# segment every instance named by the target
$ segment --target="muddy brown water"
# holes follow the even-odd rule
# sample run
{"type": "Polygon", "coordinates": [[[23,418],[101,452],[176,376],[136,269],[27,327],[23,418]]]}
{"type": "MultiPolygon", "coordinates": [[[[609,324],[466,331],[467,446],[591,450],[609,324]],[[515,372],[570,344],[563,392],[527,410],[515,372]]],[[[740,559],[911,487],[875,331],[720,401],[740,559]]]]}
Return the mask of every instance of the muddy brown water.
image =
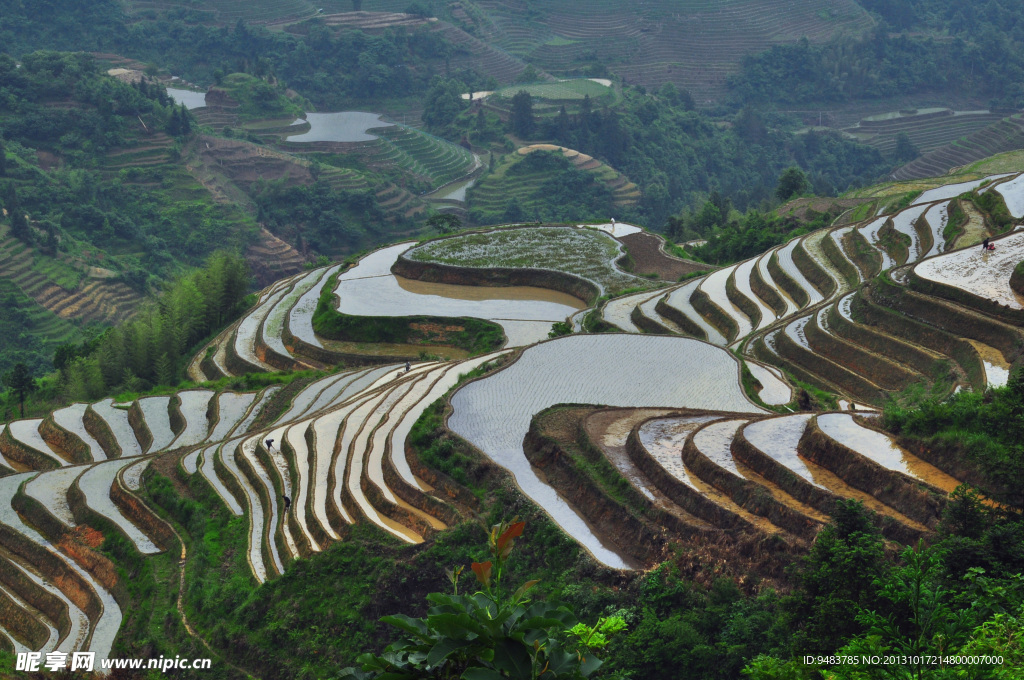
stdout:
{"type": "Polygon", "coordinates": [[[1005,387],[1008,381],[1011,366],[1002,353],[997,349],[988,345],[975,340],[967,339],[977,351],[984,365],[987,385],[991,387],[1005,387]]]}
{"type": "Polygon", "coordinates": [[[949,493],[959,485],[959,481],[910,453],[898,445],[886,435],[878,431],[867,428],[854,421],[852,416],[847,414],[828,414],[817,418],[819,428],[828,436],[847,447],[889,469],[901,472],[949,493]]]}
{"type": "MultiPolygon", "coordinates": [[[[642,443],[647,450],[668,472],[688,485],[719,506],[741,517],[764,532],[771,534],[784,533],[784,531],[765,518],[751,513],[717,488],[707,483],[685,465],[682,459],[682,448],[692,432],[708,422],[718,420],[718,416],[680,416],[649,421],[640,432],[642,443]]],[[[728,431],[732,423],[741,423],[746,421],[727,421],[716,424],[722,426],[722,432],[728,431]]],[[[736,467],[737,474],[745,474],[736,467]]],[[[719,443],[716,433],[715,441],[719,443]]]]}
{"type": "Polygon", "coordinates": [[[566,293],[540,287],[526,286],[492,287],[459,285],[427,282],[395,276],[395,280],[402,289],[418,295],[432,295],[450,299],[475,301],[502,300],[537,301],[555,303],[571,307],[575,310],[583,310],[588,306],[582,301],[566,293]]]}

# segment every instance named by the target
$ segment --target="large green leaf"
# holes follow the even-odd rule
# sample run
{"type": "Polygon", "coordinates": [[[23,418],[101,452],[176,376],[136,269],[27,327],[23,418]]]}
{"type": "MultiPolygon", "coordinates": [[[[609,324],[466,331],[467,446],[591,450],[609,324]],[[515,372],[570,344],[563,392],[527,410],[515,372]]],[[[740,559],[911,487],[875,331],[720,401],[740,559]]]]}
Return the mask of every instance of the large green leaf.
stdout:
{"type": "Polygon", "coordinates": [[[476,667],[478,668],[469,668],[461,676],[462,680],[503,680],[501,674],[491,669],[476,667]]]}
{"type": "Polygon", "coordinates": [[[577,655],[569,651],[564,650],[558,641],[553,641],[547,649],[547,660],[548,671],[554,674],[554,677],[558,677],[564,674],[571,674],[579,661],[577,655]]]}
{"type": "Polygon", "coordinates": [[[428,624],[431,629],[444,636],[461,640],[471,640],[481,637],[489,636],[490,631],[484,624],[465,613],[458,614],[445,614],[428,616],[428,624]]]}
{"type": "Polygon", "coordinates": [[[598,669],[603,663],[597,656],[591,653],[592,654],[585,654],[583,662],[580,669],[581,673],[584,677],[588,677],[598,669]]]}
{"type": "Polygon", "coordinates": [[[435,667],[451,654],[461,649],[469,647],[473,644],[471,641],[460,640],[456,640],[449,638],[443,638],[435,644],[426,657],[426,664],[430,667],[435,667]]]}
{"type": "Polygon", "coordinates": [[[422,639],[426,640],[430,640],[427,624],[420,620],[401,614],[383,617],[381,621],[390,625],[394,626],[422,639]]]}
{"type": "Polygon", "coordinates": [[[495,648],[493,663],[498,670],[507,673],[510,678],[530,680],[532,673],[532,659],[523,644],[506,638],[499,641],[495,648]]]}

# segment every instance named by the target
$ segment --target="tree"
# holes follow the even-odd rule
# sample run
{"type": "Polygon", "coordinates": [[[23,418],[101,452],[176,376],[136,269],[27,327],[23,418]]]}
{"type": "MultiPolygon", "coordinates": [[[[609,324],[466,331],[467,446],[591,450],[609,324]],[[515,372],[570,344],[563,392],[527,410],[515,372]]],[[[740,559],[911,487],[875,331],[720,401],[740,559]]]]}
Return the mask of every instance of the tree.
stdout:
{"type": "Polygon", "coordinates": [[[489,533],[488,546],[492,558],[484,562],[473,562],[470,568],[476,580],[476,590],[472,594],[460,595],[460,578],[465,569],[460,565],[447,573],[454,594],[432,593],[426,597],[431,604],[427,617],[418,619],[403,615],[386,616],[382,621],[403,631],[403,637],[387,647],[382,655],[364,654],[357,658],[361,668],[343,668],[340,677],[356,680],[414,680],[422,678],[464,678],[468,680],[497,680],[504,678],[519,680],[578,680],[590,677],[603,663],[596,653],[607,646],[610,637],[626,628],[625,620],[617,616],[601,618],[592,626],[579,621],[570,609],[542,600],[531,602],[527,594],[539,581],[528,581],[515,589],[503,581],[516,538],[522,535],[526,523],[514,521],[494,525],[489,533]]]}
{"type": "Polygon", "coordinates": [[[188,135],[192,132],[191,119],[191,115],[183,102],[179,107],[180,119],[180,130],[182,135],[188,135]]]}
{"type": "Polygon", "coordinates": [[[442,234],[447,234],[452,233],[461,229],[463,225],[462,221],[457,215],[450,213],[438,213],[427,219],[426,226],[435,230],[442,234]]]}
{"type": "Polygon", "coordinates": [[[437,78],[426,95],[422,119],[429,127],[436,130],[450,125],[463,110],[469,106],[469,102],[461,97],[462,93],[466,88],[460,81],[437,78]]]}
{"type": "Polygon", "coordinates": [[[901,132],[896,135],[895,140],[896,143],[894,153],[894,158],[897,162],[906,163],[915,160],[920,154],[918,149],[912,142],[906,132],[901,132]]]}
{"type": "Polygon", "coordinates": [[[0,177],[6,176],[7,164],[6,151],[3,142],[2,138],[0,138],[0,177]]]}
{"type": "Polygon", "coordinates": [[[883,540],[861,504],[855,501],[841,500],[837,504],[830,523],[818,535],[809,554],[802,562],[799,578],[801,587],[796,595],[794,610],[795,619],[801,623],[800,646],[808,653],[830,653],[852,635],[860,633],[863,629],[856,616],[874,603],[875,591],[874,581],[883,576],[885,568],[883,540]]]}
{"type": "Polygon", "coordinates": [[[794,197],[804,193],[809,189],[810,184],[805,173],[798,167],[793,166],[783,172],[778,181],[776,192],[776,197],[781,201],[786,201],[794,197]]]}
{"type": "Polygon", "coordinates": [[[512,130],[517,136],[523,139],[528,138],[533,132],[535,128],[535,121],[533,111],[533,105],[532,96],[525,90],[521,90],[511,99],[511,113],[510,122],[512,130]]]}
{"type": "Polygon", "coordinates": [[[4,376],[4,383],[15,395],[19,401],[21,418],[24,418],[24,403],[27,396],[36,390],[37,386],[31,371],[26,364],[19,362],[4,376]]]}

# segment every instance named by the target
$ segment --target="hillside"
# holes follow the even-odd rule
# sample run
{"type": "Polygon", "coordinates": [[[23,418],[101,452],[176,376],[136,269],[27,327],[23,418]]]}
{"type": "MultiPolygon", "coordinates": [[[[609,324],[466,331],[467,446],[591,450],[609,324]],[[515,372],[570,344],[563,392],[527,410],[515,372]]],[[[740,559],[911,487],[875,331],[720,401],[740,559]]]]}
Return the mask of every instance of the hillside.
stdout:
{"type": "Polygon", "coordinates": [[[493,167],[467,191],[467,206],[475,222],[482,224],[516,220],[567,221],[578,215],[580,219],[606,219],[617,209],[621,211],[635,205],[640,195],[636,185],[612,168],[591,157],[573,150],[546,144],[523,146],[514,154],[510,154],[495,162],[493,167]]]}
{"type": "MultiPolygon", "coordinates": [[[[1006,229],[1024,218],[1024,175],[1016,173],[934,180],[923,194],[903,184],[864,192],[903,198],[891,213],[808,234],[753,258],[680,283],[658,282],[622,271],[638,228],[628,224],[509,228],[386,247],[349,263],[328,265],[281,280],[261,291],[255,305],[200,350],[187,368],[196,388],[73,405],[42,418],[10,421],[0,435],[4,463],[0,574],[12,579],[25,565],[60,586],[50,591],[70,612],[70,624],[43,607],[27,605],[0,625],[8,640],[44,650],[73,630],[90,630],[88,648],[100,656],[139,650],[151,627],[174,616],[190,625],[159,637],[155,649],[167,655],[208,643],[219,664],[269,676],[298,671],[296,643],[268,644],[274,622],[249,618],[256,603],[313,595],[305,576],[374,544],[385,583],[402,580],[392,559],[465,550],[457,538],[475,522],[469,508],[511,504],[569,560],[525,556],[527,571],[570,580],[579,560],[590,574],[615,574],[619,584],[652,583],[641,571],[667,561],[701,571],[711,559],[722,573],[784,586],[784,566],[847,521],[896,547],[936,539],[962,480],[987,490],[995,467],[888,432],[876,409],[896,398],[1010,398],[1005,389],[1024,324],[1012,271],[1024,255],[1024,239],[1006,229]],[[244,647],[217,640],[226,625],[251,641],[244,647]],[[569,336],[545,340],[554,322],[568,322],[569,336]],[[975,245],[985,234],[994,238],[995,252],[982,254],[975,245]],[[265,389],[234,391],[261,372],[265,389]],[[684,554],[699,548],[699,566],[684,554]]],[[[294,623],[316,616],[334,629],[348,617],[378,610],[345,594],[367,577],[355,569],[310,607],[294,623]]],[[[380,649],[380,632],[365,624],[354,634],[317,640],[318,672],[347,663],[364,644],[380,649]]],[[[34,581],[13,579],[17,602],[44,602],[34,581]]],[[[429,577],[393,592],[394,604],[437,584],[429,577]]],[[[749,637],[736,664],[770,650],[749,637]]],[[[563,157],[538,149],[520,159],[563,157]]],[[[642,663],[616,651],[615,663],[642,663]]]]}

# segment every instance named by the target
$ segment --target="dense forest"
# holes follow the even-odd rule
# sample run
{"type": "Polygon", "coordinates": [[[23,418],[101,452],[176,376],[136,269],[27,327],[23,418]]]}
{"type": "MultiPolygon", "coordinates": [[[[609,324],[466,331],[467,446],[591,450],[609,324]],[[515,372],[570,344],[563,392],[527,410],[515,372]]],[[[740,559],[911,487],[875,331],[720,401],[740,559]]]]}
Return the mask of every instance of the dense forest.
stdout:
{"type": "Polygon", "coordinates": [[[806,42],[776,46],[766,52],[744,57],[741,73],[729,80],[735,102],[743,104],[792,104],[837,103],[918,95],[972,97],[998,109],[1013,110],[1024,106],[1024,6],[992,0],[944,2],[937,0],[867,0],[863,5],[880,16],[881,23],[864,38],[845,37],[819,46],[806,42]]]}
{"type": "MultiPolygon", "coordinates": [[[[381,99],[411,96],[426,90],[433,75],[445,72],[445,59],[453,54],[454,46],[429,30],[371,35],[358,31],[336,32],[314,21],[302,35],[272,31],[240,22],[231,29],[208,25],[208,13],[180,8],[153,15],[151,21],[128,22],[117,0],[88,0],[68,6],[59,2],[47,2],[51,11],[34,5],[29,12],[21,2],[6,0],[0,3],[0,38],[6,52],[15,55],[60,44],[65,49],[112,52],[151,62],[192,81],[211,84],[230,72],[245,72],[260,76],[272,75],[296,89],[322,109],[339,109],[353,99],[381,99]]],[[[474,85],[485,85],[473,72],[455,74],[474,85]]]]}
{"type": "Polygon", "coordinates": [[[179,139],[189,134],[192,126],[188,112],[174,105],[161,86],[128,85],[102,75],[91,56],[40,51],[23,56],[20,67],[10,57],[0,56],[0,86],[5,96],[0,103],[0,128],[8,154],[1,200],[10,215],[12,235],[52,256],[94,248],[116,255],[121,278],[143,291],[150,276],[162,276],[174,271],[181,262],[197,264],[217,246],[241,246],[253,233],[237,210],[198,200],[183,201],[176,193],[174,170],[167,166],[105,171],[106,154],[117,147],[143,145],[160,133],[179,139]],[[38,164],[45,155],[60,159],[60,167],[45,172],[38,164]]]}
{"type": "MultiPolygon", "coordinates": [[[[797,165],[805,171],[810,182],[806,189],[825,196],[873,182],[896,164],[875,149],[830,132],[791,133],[786,121],[748,106],[721,121],[693,109],[691,101],[670,86],[653,95],[627,87],[618,105],[595,107],[587,97],[576,112],[570,114],[563,105],[556,115],[538,116],[529,100],[517,113],[514,107],[508,129],[524,133],[528,139],[543,139],[597,157],[616,168],[642,187],[643,197],[634,215],[625,215],[660,230],[670,216],[690,207],[700,207],[713,190],[727,196],[739,210],[771,204],[778,179],[786,168],[797,165]]],[[[460,108],[452,96],[462,84],[432,87],[427,101],[434,129],[455,139],[464,136],[484,144],[494,136],[490,125],[464,102],[460,108]]]]}

